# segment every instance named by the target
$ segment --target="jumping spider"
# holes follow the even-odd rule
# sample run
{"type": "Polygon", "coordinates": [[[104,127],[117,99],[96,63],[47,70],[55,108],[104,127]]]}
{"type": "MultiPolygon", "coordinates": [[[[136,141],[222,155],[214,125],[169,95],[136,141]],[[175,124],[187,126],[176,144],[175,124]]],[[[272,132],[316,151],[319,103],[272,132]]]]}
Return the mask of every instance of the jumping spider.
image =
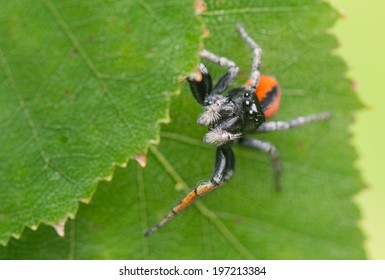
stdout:
{"type": "Polygon", "coordinates": [[[156,231],[193,203],[196,199],[216,189],[232,176],[235,164],[235,157],[231,145],[236,144],[258,150],[269,154],[273,164],[276,189],[280,189],[280,180],[281,166],[278,152],[274,145],[269,142],[245,136],[246,134],[285,130],[304,125],[311,122],[325,120],[332,115],[328,112],[295,118],[289,121],[264,121],[274,115],[280,104],[280,90],[277,82],[273,77],[260,74],[260,65],[262,50],[246,32],[242,25],[238,23],[237,28],[241,36],[251,47],[253,51],[253,61],[250,79],[245,85],[231,90],[226,95],[222,95],[234,80],[239,70],[236,64],[227,58],[218,56],[206,50],[202,50],[200,54],[201,57],[229,69],[214,86],[210,75],[204,64],[200,64],[199,71],[186,79],[189,84],[192,93],[197,102],[203,107],[203,112],[198,119],[198,124],[208,127],[208,131],[204,138],[204,143],[217,145],[214,173],[210,181],[198,185],[179,202],[163,220],[145,232],[145,237],[156,231]]]}

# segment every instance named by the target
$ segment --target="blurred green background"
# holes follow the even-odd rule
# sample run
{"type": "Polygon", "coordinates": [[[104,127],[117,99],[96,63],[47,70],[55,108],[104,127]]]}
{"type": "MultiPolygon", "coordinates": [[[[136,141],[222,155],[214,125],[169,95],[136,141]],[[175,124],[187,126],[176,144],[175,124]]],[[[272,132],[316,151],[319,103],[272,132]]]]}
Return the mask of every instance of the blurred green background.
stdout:
{"type": "Polygon", "coordinates": [[[361,226],[367,239],[366,244],[369,259],[385,259],[385,189],[384,185],[385,179],[385,135],[383,122],[385,118],[385,80],[383,76],[385,72],[385,0],[329,0],[332,5],[340,11],[343,18],[335,27],[332,32],[337,35],[340,43],[340,49],[336,52],[345,59],[350,67],[348,77],[353,80],[360,98],[365,107],[362,111],[358,112],[351,128],[353,135],[353,142],[359,155],[359,159],[356,164],[361,171],[363,180],[366,188],[355,198],[361,209],[362,215],[361,226]]]}

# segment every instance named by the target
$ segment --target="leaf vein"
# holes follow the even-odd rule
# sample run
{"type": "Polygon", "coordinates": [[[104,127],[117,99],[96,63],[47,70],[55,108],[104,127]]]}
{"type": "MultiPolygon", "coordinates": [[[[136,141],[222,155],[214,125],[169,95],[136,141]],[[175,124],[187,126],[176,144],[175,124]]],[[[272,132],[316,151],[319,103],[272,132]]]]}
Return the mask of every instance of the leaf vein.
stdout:
{"type": "Polygon", "coordinates": [[[305,11],[310,10],[308,9],[312,7],[305,6],[302,6],[298,7],[294,7],[296,8],[290,7],[248,7],[232,9],[227,9],[208,11],[201,14],[204,16],[214,16],[223,15],[234,14],[253,13],[269,13],[273,12],[277,13],[284,12],[282,13],[288,12],[292,12],[305,11]]]}
{"type": "Polygon", "coordinates": [[[55,19],[60,28],[62,29],[65,34],[69,39],[75,48],[79,53],[87,65],[94,74],[95,76],[99,78],[103,76],[96,67],[85,51],[82,47],[80,43],[69,27],[61,16],[60,14],[53,3],[49,0],[44,0],[44,3],[46,7],[55,19]]]}
{"type": "Polygon", "coordinates": [[[36,126],[26,105],[22,95],[21,95],[18,87],[14,79],[12,71],[1,49],[0,50],[0,62],[16,96],[17,98],[19,107],[26,120],[28,126],[32,133],[33,138],[36,145],[39,151],[40,155],[43,160],[45,166],[49,167],[49,158],[43,148],[41,143],[39,139],[39,135],[36,129],[36,126]]]}
{"type": "MultiPolygon", "coordinates": [[[[146,207],[145,192],[143,173],[141,167],[136,166],[137,174],[136,178],[138,189],[139,204],[141,216],[141,221],[142,231],[144,232],[148,225],[146,211],[147,205],[146,207]]],[[[144,237],[143,236],[142,242],[143,248],[142,246],[143,254],[143,258],[145,259],[149,259],[149,254],[148,239],[144,237]]]]}
{"type": "MultiPolygon", "coordinates": [[[[44,0],[45,5],[56,21],[59,26],[79,53],[85,62],[88,67],[94,74],[98,79],[110,79],[121,80],[121,78],[102,73],[98,70],[94,63],[83,48],[78,40],[58,11],[53,3],[49,0],[44,0]]],[[[126,126],[132,137],[135,137],[131,131],[131,127],[126,121],[117,104],[113,98],[111,94],[107,89],[106,85],[104,84],[106,89],[108,98],[109,98],[113,105],[116,109],[121,120],[126,126]]]]}
{"type": "Polygon", "coordinates": [[[280,230],[289,233],[298,237],[302,240],[305,238],[312,242],[320,242],[327,243],[333,245],[332,248],[335,245],[343,246],[343,244],[330,240],[324,238],[320,238],[313,235],[303,233],[292,229],[274,224],[267,221],[259,220],[252,217],[237,215],[235,215],[231,213],[221,212],[220,213],[216,212],[218,216],[224,219],[233,220],[237,220],[242,219],[251,221],[252,225],[258,223],[265,227],[268,227],[280,230]]]}

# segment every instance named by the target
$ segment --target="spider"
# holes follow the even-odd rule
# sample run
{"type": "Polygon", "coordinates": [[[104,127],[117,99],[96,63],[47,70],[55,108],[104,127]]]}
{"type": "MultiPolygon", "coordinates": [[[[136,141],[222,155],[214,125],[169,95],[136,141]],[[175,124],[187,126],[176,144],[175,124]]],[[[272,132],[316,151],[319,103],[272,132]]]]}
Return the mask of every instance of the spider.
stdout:
{"type": "Polygon", "coordinates": [[[197,72],[186,78],[193,96],[203,108],[203,112],[198,119],[197,124],[208,127],[208,131],[204,137],[203,142],[217,146],[213,177],[210,181],[199,184],[182,199],[169,213],[166,217],[157,224],[146,231],[143,235],[148,236],[166,224],[200,197],[214,190],[230,179],[234,172],[235,158],[231,145],[235,144],[264,152],[270,156],[274,171],[274,183],[277,190],[281,188],[280,180],[281,168],[280,159],[277,149],[272,143],[254,138],[246,137],[245,134],[259,133],[291,129],[311,122],[325,120],[331,116],[330,112],[326,112],[300,117],[287,121],[274,121],[264,122],[275,114],[280,104],[280,91],[277,81],[273,77],[260,74],[260,65],[262,50],[258,44],[248,35],[241,24],[235,25],[243,39],[249,44],[253,51],[253,59],[250,79],[243,86],[232,89],[226,95],[222,95],[234,80],[239,70],[234,62],[224,57],[219,56],[204,49],[199,53],[202,58],[229,69],[213,87],[212,79],[205,65],[201,63],[197,72]]]}

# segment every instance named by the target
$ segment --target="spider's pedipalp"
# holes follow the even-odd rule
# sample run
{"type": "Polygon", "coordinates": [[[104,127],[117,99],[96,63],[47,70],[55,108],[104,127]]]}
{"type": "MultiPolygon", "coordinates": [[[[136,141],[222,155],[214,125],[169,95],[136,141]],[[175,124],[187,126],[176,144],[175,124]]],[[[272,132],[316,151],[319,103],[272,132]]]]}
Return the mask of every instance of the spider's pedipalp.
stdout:
{"type": "Polygon", "coordinates": [[[232,133],[222,129],[223,128],[218,127],[213,129],[207,133],[206,134],[204,138],[204,142],[207,144],[211,144],[213,145],[220,146],[226,144],[230,142],[233,142],[238,139],[242,137],[242,133],[232,133]]]}
{"type": "Polygon", "coordinates": [[[197,121],[198,124],[202,126],[208,126],[215,123],[220,119],[220,115],[217,110],[210,108],[210,109],[203,112],[199,117],[197,121]]]}
{"type": "Polygon", "coordinates": [[[204,106],[204,110],[202,114],[199,117],[197,121],[199,125],[206,126],[210,125],[217,122],[221,117],[220,113],[222,106],[227,100],[225,97],[217,95],[213,96],[211,96],[210,105],[204,106]]]}

